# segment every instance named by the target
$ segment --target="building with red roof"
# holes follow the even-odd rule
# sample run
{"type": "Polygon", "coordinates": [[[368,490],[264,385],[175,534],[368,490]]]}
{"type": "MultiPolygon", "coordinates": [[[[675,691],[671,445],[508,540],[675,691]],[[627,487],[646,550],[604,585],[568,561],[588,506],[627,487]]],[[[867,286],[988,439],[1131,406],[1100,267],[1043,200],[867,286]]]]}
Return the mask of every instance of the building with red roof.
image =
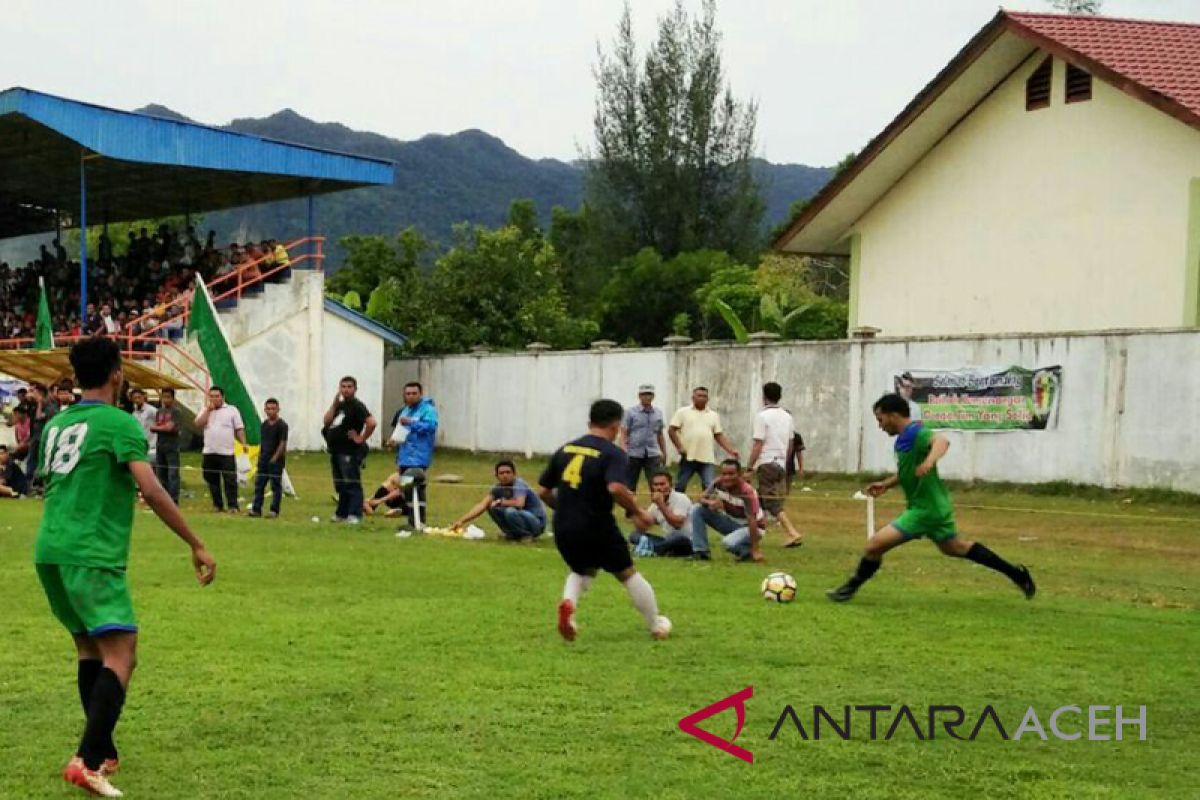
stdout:
{"type": "Polygon", "coordinates": [[[851,327],[878,327],[884,336],[946,335],[1188,327],[1200,323],[1200,25],[1081,16],[1000,11],[856,158],[804,208],[774,246],[783,252],[849,256],[851,273],[851,327]]]}

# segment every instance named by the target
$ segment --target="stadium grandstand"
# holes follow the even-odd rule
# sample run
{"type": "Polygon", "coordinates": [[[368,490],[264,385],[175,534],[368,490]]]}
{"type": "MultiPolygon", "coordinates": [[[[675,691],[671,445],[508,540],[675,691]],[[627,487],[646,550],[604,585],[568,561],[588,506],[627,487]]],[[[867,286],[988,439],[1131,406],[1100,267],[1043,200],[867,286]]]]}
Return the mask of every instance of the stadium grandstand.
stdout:
{"type": "Polygon", "coordinates": [[[174,385],[182,377],[195,388],[203,388],[202,366],[180,346],[195,276],[205,278],[218,308],[232,308],[243,296],[263,293],[266,284],[288,281],[293,270],[323,268],[322,239],[314,230],[314,196],[394,181],[391,163],[69,100],[21,88],[0,91],[0,239],[45,233],[38,257],[23,264],[0,263],[0,371],[25,380],[44,380],[66,369],[65,351],[32,353],[40,282],[46,286],[56,343],[63,346],[84,335],[103,334],[120,338],[125,354],[161,376],[161,385],[174,385]],[[217,242],[214,231],[201,236],[190,224],[133,229],[123,241],[112,241],[107,224],[175,217],[290,198],[308,198],[308,234],[292,241],[217,242]],[[86,230],[90,225],[102,229],[94,252],[88,252],[88,237],[81,234],[78,257],[68,254],[61,237],[62,229],[86,230]]]}

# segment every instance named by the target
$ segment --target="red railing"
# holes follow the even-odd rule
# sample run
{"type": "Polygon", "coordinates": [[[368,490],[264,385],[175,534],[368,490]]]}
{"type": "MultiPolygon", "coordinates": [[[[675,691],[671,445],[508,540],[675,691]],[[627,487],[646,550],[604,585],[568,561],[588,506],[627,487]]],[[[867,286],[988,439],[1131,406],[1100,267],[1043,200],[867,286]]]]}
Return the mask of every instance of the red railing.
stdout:
{"type": "MultiPolygon", "coordinates": [[[[232,272],[216,277],[207,284],[214,304],[229,298],[240,300],[246,288],[262,283],[266,278],[306,262],[313,262],[311,268],[320,270],[323,266],[323,236],[301,238],[283,245],[289,254],[289,262],[283,265],[275,264],[266,271],[258,268],[270,258],[275,258],[273,253],[242,265],[232,272]],[[308,251],[293,255],[294,250],[307,245],[308,251]],[[256,268],[259,274],[252,277],[249,273],[256,268]]],[[[136,341],[145,341],[179,318],[186,325],[191,306],[192,290],[187,290],[170,302],[157,307],[153,312],[127,321],[126,332],[120,334],[130,348],[136,341]],[[133,333],[145,320],[153,317],[162,318],[158,324],[144,331],[133,333]],[[180,307],[180,313],[173,318],[165,312],[176,307],[180,307]]]]}

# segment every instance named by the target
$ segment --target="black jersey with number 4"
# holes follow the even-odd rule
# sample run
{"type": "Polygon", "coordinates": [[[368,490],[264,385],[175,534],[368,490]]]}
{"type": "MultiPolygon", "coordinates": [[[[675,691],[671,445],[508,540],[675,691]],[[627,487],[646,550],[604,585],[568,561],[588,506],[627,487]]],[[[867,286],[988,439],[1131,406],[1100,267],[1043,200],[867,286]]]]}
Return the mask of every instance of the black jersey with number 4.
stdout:
{"type": "Polygon", "coordinates": [[[613,500],[607,486],[612,483],[622,483],[626,480],[627,458],[625,452],[604,438],[589,434],[566,444],[554,454],[539,481],[542,486],[557,491],[554,518],[554,531],[559,532],[574,532],[607,531],[617,525],[612,515],[613,500]]]}

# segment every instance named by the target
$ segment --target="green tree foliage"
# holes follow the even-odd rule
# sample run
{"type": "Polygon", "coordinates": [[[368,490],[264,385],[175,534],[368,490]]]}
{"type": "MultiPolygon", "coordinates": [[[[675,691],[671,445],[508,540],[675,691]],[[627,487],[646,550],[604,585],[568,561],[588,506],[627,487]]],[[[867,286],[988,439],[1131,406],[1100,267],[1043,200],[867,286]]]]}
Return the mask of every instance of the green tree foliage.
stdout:
{"type": "Polygon", "coordinates": [[[585,179],[585,197],[593,215],[594,232],[603,253],[624,257],[651,246],[669,260],[681,252],[710,248],[749,257],[757,247],[764,202],[752,171],[757,105],[737,101],[725,81],[713,0],[704,0],[700,14],[692,19],[679,1],[660,21],[656,40],[642,59],[635,42],[629,6],[625,7],[611,52],[600,52],[595,72],[598,89],[594,119],[595,150],[589,159],[585,179]]]}
{"type": "Polygon", "coordinates": [[[726,253],[715,251],[698,251],[680,254],[667,261],[653,248],[644,248],[635,255],[622,260],[615,268],[611,279],[603,290],[601,302],[601,329],[606,337],[619,341],[631,340],[646,346],[658,346],[666,336],[679,332],[676,322],[682,313],[692,319],[700,319],[701,313],[695,294],[717,271],[734,265],[733,259],[726,253]]]}
{"type": "Polygon", "coordinates": [[[568,306],[572,314],[594,319],[598,315],[602,291],[613,273],[612,264],[602,256],[594,232],[591,211],[585,203],[576,213],[556,205],[552,210],[548,240],[559,255],[562,263],[563,287],[568,306]]]}
{"type": "Polygon", "coordinates": [[[393,242],[384,237],[359,235],[345,237],[339,242],[347,254],[344,266],[332,275],[327,282],[327,292],[338,296],[354,290],[360,297],[369,297],[376,287],[388,279],[394,279],[405,285],[411,283],[427,256],[432,253],[432,245],[415,227],[409,227],[398,235],[393,242]]]}
{"type": "Polygon", "coordinates": [[[1052,7],[1057,11],[1069,14],[1078,15],[1096,15],[1100,13],[1103,4],[1102,0],[1051,0],[1052,7]]]}
{"type": "Polygon", "coordinates": [[[696,291],[696,297],[704,316],[703,328],[706,336],[731,337],[744,342],[751,331],[762,331],[776,333],[787,339],[827,339],[844,337],[847,331],[848,307],[843,301],[817,293],[812,286],[813,274],[807,259],[768,253],[755,270],[741,264],[716,271],[710,280],[696,291]]]}
{"type": "Polygon", "coordinates": [[[367,314],[407,335],[412,352],[461,353],[480,343],[501,349],[519,349],[533,341],[543,341],[557,348],[582,348],[597,332],[596,324],[568,312],[562,286],[562,265],[557,253],[537,228],[535,208],[526,200],[513,203],[509,217],[513,224],[496,229],[464,225],[456,227],[454,247],[438,258],[429,272],[416,268],[420,247],[394,247],[380,237],[349,237],[344,241],[348,254],[348,268],[356,274],[344,280],[355,282],[382,275],[368,295],[367,314]]]}

